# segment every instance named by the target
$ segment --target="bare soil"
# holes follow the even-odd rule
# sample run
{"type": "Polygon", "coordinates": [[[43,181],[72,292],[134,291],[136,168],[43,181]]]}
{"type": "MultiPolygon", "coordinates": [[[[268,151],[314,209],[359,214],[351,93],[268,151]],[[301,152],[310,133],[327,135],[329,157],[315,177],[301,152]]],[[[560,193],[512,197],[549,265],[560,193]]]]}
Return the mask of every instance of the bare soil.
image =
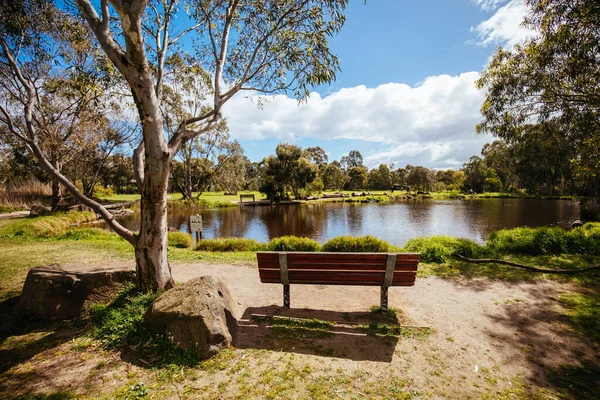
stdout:
{"type": "Polygon", "coordinates": [[[125,398],[140,389],[157,398],[410,398],[420,396],[424,398],[596,398],[600,385],[600,378],[595,375],[600,357],[599,346],[572,330],[560,300],[562,294],[582,289],[573,284],[546,280],[510,282],[482,279],[418,278],[415,287],[389,289],[389,300],[396,316],[374,314],[368,310],[379,303],[379,287],[291,285],[291,310],[282,309],[282,285],[261,284],[255,265],[173,264],[173,276],[178,283],[207,273],[224,279],[240,307],[240,325],[235,349],[190,370],[177,367],[156,372],[142,361],[128,358],[125,354],[105,351],[92,341],[71,332],[36,332],[4,339],[0,347],[0,397],[13,398],[34,393],[62,393],[100,398],[125,398]],[[313,318],[334,324],[330,332],[307,331],[301,328],[277,330],[272,317],[313,318]],[[403,332],[393,336],[367,335],[364,327],[378,323],[399,324],[403,332]]]}

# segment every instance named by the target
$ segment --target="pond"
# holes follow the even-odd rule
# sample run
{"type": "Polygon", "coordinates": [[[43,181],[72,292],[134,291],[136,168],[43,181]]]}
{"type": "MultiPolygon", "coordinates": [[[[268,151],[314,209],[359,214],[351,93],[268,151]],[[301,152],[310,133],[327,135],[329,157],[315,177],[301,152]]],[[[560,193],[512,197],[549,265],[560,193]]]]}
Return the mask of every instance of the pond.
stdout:
{"type": "MultiPolygon", "coordinates": [[[[428,200],[414,199],[387,203],[325,203],[304,205],[245,207],[205,210],[200,213],[203,219],[202,238],[231,237],[243,237],[265,242],[280,236],[291,235],[309,237],[322,243],[334,237],[344,235],[356,236],[373,235],[396,245],[403,245],[408,239],[422,236],[447,235],[471,239],[481,243],[495,230],[526,226],[532,227],[554,225],[569,227],[571,222],[580,218],[579,202],[560,200],[521,199],[428,200]]],[[[171,212],[168,217],[169,226],[185,232],[189,232],[189,214],[182,212],[171,212]]],[[[120,221],[131,230],[139,230],[139,216],[135,214],[120,221]]]]}

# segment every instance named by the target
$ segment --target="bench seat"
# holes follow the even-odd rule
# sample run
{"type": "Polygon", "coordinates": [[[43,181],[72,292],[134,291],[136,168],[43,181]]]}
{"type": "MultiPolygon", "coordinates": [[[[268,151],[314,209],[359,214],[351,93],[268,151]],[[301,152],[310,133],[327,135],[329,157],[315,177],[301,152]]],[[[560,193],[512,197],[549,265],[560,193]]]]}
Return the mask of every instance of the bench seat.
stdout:
{"type": "Polygon", "coordinates": [[[258,252],[257,256],[260,279],[262,283],[278,283],[284,285],[284,307],[289,308],[289,284],[345,285],[381,286],[381,308],[387,310],[387,292],[389,286],[414,286],[418,264],[420,257],[419,253],[344,253],[322,252],[258,252]]]}

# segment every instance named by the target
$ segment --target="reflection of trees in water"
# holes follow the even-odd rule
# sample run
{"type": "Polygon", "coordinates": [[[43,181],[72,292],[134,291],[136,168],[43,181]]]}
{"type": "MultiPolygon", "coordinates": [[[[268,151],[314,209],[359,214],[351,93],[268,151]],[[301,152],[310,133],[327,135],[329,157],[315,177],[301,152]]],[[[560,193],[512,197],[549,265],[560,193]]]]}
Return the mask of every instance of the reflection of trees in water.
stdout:
{"type": "MultiPolygon", "coordinates": [[[[484,241],[492,231],[522,226],[567,225],[581,216],[578,203],[556,200],[512,199],[482,199],[458,201],[411,200],[387,205],[334,203],[297,206],[246,207],[202,211],[204,238],[221,237],[247,237],[262,241],[286,235],[306,236],[322,242],[340,235],[360,236],[370,234],[400,245],[411,237],[437,235],[448,235],[484,241]]],[[[174,211],[168,213],[168,226],[189,232],[189,213],[174,211]]],[[[139,213],[119,219],[127,228],[135,231],[139,230],[139,213]]]]}
{"type": "Polygon", "coordinates": [[[346,208],[345,206],[346,212],[346,219],[348,228],[350,232],[363,232],[363,226],[364,206],[350,203],[346,208]]]}
{"type": "Polygon", "coordinates": [[[407,202],[408,206],[407,215],[408,219],[408,223],[418,227],[425,226],[429,226],[431,222],[431,212],[434,205],[434,201],[415,199],[407,202]]]}
{"type": "Polygon", "coordinates": [[[322,205],[295,205],[293,206],[281,206],[263,207],[265,210],[261,214],[261,218],[267,230],[269,239],[287,235],[304,236],[314,238],[325,228],[327,217],[327,209],[322,205]]]}
{"type": "Polygon", "coordinates": [[[202,213],[204,223],[203,230],[205,237],[217,238],[236,237],[245,237],[251,221],[254,217],[253,212],[248,212],[247,207],[240,207],[233,209],[223,209],[207,211],[202,213]]]}

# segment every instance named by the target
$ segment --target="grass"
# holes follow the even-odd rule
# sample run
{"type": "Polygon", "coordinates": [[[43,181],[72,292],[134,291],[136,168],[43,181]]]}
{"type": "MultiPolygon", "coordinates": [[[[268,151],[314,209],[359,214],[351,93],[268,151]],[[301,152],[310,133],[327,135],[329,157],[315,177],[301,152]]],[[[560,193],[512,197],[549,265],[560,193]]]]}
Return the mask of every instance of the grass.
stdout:
{"type": "MultiPolygon", "coordinates": [[[[224,263],[256,263],[256,251],[273,250],[303,251],[338,251],[382,252],[395,251],[421,252],[421,262],[418,273],[420,277],[432,275],[447,277],[491,277],[510,281],[526,279],[565,279],[584,284],[591,284],[597,280],[598,272],[565,277],[535,274],[511,267],[497,266],[493,264],[475,265],[455,260],[454,253],[475,258],[496,257],[531,265],[555,268],[577,268],[599,263],[600,257],[597,253],[600,248],[600,223],[589,223],[581,227],[568,231],[557,228],[522,228],[500,231],[492,235],[488,243],[482,246],[468,240],[441,236],[412,239],[401,249],[374,237],[337,237],[320,246],[317,242],[304,238],[289,237],[277,238],[266,244],[243,238],[231,238],[202,240],[191,250],[191,237],[184,233],[169,233],[169,259],[175,261],[193,262],[202,261],[224,263]],[[553,254],[556,249],[568,250],[569,253],[553,254]]],[[[46,216],[25,218],[16,220],[0,220],[0,266],[0,300],[17,295],[30,267],[55,263],[76,263],[80,261],[92,264],[106,264],[113,260],[133,262],[133,248],[116,234],[97,228],[72,227],[72,225],[94,219],[93,213],[72,212],[46,216]]]]}
{"type": "Polygon", "coordinates": [[[10,212],[28,209],[32,206],[49,206],[51,203],[51,189],[49,184],[44,184],[34,179],[19,183],[8,185],[0,185],[0,213],[10,212]]]}
{"type": "MultiPolygon", "coordinates": [[[[75,352],[79,364],[92,355],[104,355],[93,372],[96,383],[101,378],[100,390],[107,392],[96,393],[91,389],[76,389],[86,396],[104,399],[118,399],[180,397],[185,398],[283,398],[294,396],[318,399],[341,398],[382,398],[445,397],[502,398],[528,398],[537,387],[530,388],[511,379],[510,387],[498,389],[500,378],[491,369],[469,390],[450,383],[456,378],[438,358],[427,359],[422,373],[427,383],[412,382],[409,371],[401,369],[422,353],[423,346],[415,342],[437,333],[427,328],[403,326],[390,320],[365,323],[355,328],[373,340],[391,341],[396,336],[402,343],[393,359],[405,361],[382,365],[376,374],[365,374],[359,362],[339,358],[340,354],[328,346],[319,346],[322,341],[335,340],[336,323],[317,319],[258,317],[253,322],[269,324],[277,338],[294,336],[291,340],[313,343],[303,352],[256,349],[229,349],[208,360],[200,360],[175,348],[168,338],[146,329],[140,321],[155,294],[138,294],[130,289],[121,293],[111,304],[94,306],[84,321],[90,322],[86,330],[60,352],[75,352]],[[196,384],[198,378],[209,384],[196,384]]],[[[109,264],[115,262],[133,262],[133,248],[115,234],[95,228],[72,228],[69,223],[52,223],[47,216],[22,220],[0,221],[0,301],[17,294],[30,267],[58,262],[63,263],[109,264]],[[42,234],[33,228],[50,225],[42,234]]],[[[413,241],[405,247],[427,254],[428,261],[421,264],[419,274],[465,279],[483,277],[506,280],[545,279],[550,276],[529,273],[512,268],[461,263],[451,256],[455,253],[479,255],[496,250],[459,239],[435,237],[413,241]]],[[[577,292],[561,296],[560,301],[565,310],[566,321],[581,335],[600,343],[600,309],[597,274],[566,279],[582,284],[577,292]]],[[[591,398],[597,387],[598,362],[582,357],[582,367],[564,366],[549,371],[555,385],[546,392],[554,397],[591,398]]],[[[247,248],[267,248],[272,244],[235,240],[227,244],[211,245],[214,251],[179,248],[172,241],[169,247],[170,261],[255,262],[256,252],[247,248]],[[221,251],[229,246],[239,251],[221,251]]],[[[561,268],[570,268],[597,262],[599,257],[579,254],[545,254],[537,255],[504,253],[502,257],[519,262],[561,268]]],[[[29,379],[19,381],[24,388],[34,379],[41,379],[34,368],[44,368],[40,360],[52,359],[56,344],[46,346],[35,358],[22,363],[22,370],[9,372],[29,379]]],[[[22,341],[15,337],[7,339],[0,345],[13,350],[30,349],[38,340],[22,341]]],[[[23,398],[69,398],[83,394],[54,389],[50,394],[27,394],[23,398]]],[[[443,335],[443,341],[449,346],[461,346],[460,338],[443,335]]],[[[303,242],[297,238],[288,238],[285,245],[303,242]]],[[[368,239],[365,243],[381,245],[379,241],[368,239]]],[[[393,317],[396,311],[392,310],[383,316],[393,317]]],[[[383,314],[374,307],[374,314],[383,314]]]]}
{"type": "Polygon", "coordinates": [[[196,355],[179,349],[169,338],[148,328],[142,323],[144,314],[158,295],[154,293],[139,294],[132,286],[121,292],[109,305],[95,304],[89,310],[89,319],[92,323],[90,333],[91,337],[100,341],[107,349],[135,349],[136,356],[151,362],[154,366],[171,365],[169,364],[189,366],[198,364],[200,360],[196,355]]]}

